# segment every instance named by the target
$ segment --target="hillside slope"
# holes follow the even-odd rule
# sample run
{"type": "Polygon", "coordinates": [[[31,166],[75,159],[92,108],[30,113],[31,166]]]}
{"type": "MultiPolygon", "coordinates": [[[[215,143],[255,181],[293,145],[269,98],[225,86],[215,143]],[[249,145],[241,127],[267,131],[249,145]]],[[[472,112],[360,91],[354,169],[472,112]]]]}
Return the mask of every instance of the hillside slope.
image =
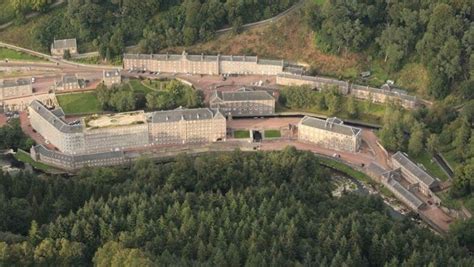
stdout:
{"type": "Polygon", "coordinates": [[[180,53],[184,50],[190,53],[227,54],[234,54],[257,55],[261,57],[283,59],[310,66],[315,74],[335,77],[341,79],[348,79],[357,81],[360,71],[372,70],[373,76],[367,83],[374,86],[379,86],[389,79],[396,80],[400,86],[412,91],[416,91],[418,95],[426,97],[426,88],[428,84],[427,72],[422,65],[417,63],[410,63],[404,66],[399,72],[389,73],[381,60],[376,60],[364,53],[345,53],[341,55],[335,55],[323,52],[317,47],[316,42],[317,33],[313,32],[304,20],[303,11],[299,11],[276,23],[269,25],[255,27],[240,34],[228,33],[216,36],[213,40],[189,46],[181,46],[169,48],[162,51],[180,53]]]}

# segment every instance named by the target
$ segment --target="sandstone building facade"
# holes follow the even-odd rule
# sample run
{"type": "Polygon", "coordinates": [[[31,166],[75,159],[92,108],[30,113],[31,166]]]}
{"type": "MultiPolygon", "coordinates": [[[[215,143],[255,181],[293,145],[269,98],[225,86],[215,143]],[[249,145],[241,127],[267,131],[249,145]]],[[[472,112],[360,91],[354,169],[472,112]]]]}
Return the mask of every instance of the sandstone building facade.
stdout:
{"type": "Polygon", "coordinates": [[[306,142],[311,142],[326,148],[336,150],[343,151],[356,152],[359,150],[361,143],[361,129],[345,125],[342,123],[344,122],[337,118],[329,118],[325,120],[307,116],[306,116],[298,123],[298,140],[306,142]]]}
{"type": "Polygon", "coordinates": [[[417,186],[419,188],[420,192],[429,197],[433,196],[432,190],[436,189],[439,185],[438,181],[427,173],[416,164],[409,159],[405,154],[399,151],[391,157],[391,162],[394,169],[400,168],[402,176],[407,180],[413,185],[417,186]]]}
{"type": "Polygon", "coordinates": [[[358,99],[367,100],[377,103],[395,102],[408,109],[414,109],[420,104],[418,99],[414,96],[408,95],[406,91],[394,88],[387,85],[382,86],[382,88],[375,88],[367,86],[363,86],[342,81],[323,77],[298,75],[287,73],[281,73],[277,75],[276,83],[285,86],[297,85],[295,86],[307,85],[316,88],[320,91],[330,88],[336,88],[343,94],[347,94],[352,95],[358,99]]]}
{"type": "Polygon", "coordinates": [[[172,73],[182,73],[210,75],[231,74],[247,74],[270,75],[275,75],[283,71],[288,64],[282,60],[276,60],[260,59],[255,56],[250,56],[198,55],[188,55],[185,51],[181,55],[173,54],[125,54],[123,58],[123,65],[124,69],[146,71],[172,73]]]}
{"type": "Polygon", "coordinates": [[[113,71],[104,70],[103,73],[103,83],[108,87],[121,84],[121,75],[119,70],[111,70],[113,71]]]}
{"type": "Polygon", "coordinates": [[[76,39],[64,39],[60,40],[54,40],[54,41],[51,46],[51,55],[57,57],[63,57],[66,50],[68,50],[71,55],[77,55],[78,53],[77,44],[76,39]]]}
{"type": "Polygon", "coordinates": [[[84,81],[78,78],[77,75],[68,74],[63,76],[61,80],[58,82],[56,82],[55,86],[56,90],[61,91],[79,90],[79,89],[83,88],[84,85],[84,81]]]}
{"type": "Polygon", "coordinates": [[[263,116],[275,114],[275,99],[267,91],[261,90],[253,90],[245,88],[242,88],[236,91],[214,91],[214,92],[210,99],[210,105],[211,109],[218,109],[226,116],[232,117],[253,116],[263,116]]]}
{"type": "Polygon", "coordinates": [[[20,79],[14,80],[8,79],[6,80],[0,80],[0,100],[4,100],[9,99],[21,97],[30,96],[33,94],[33,90],[32,86],[31,79],[20,79]]]}
{"type": "Polygon", "coordinates": [[[32,128],[63,153],[67,155],[83,155],[122,151],[132,148],[142,148],[152,145],[162,145],[207,143],[226,139],[226,119],[220,112],[205,108],[199,109],[181,109],[148,113],[141,111],[103,115],[95,115],[83,118],[73,123],[66,122],[62,108],[50,110],[39,101],[33,101],[29,107],[30,121],[32,128]]]}
{"type": "Polygon", "coordinates": [[[215,142],[221,140],[225,140],[226,134],[226,118],[218,111],[213,111],[207,108],[201,108],[199,109],[180,109],[174,110],[153,112],[151,115],[150,132],[150,139],[152,144],[159,145],[164,145],[206,143],[215,142]]]}

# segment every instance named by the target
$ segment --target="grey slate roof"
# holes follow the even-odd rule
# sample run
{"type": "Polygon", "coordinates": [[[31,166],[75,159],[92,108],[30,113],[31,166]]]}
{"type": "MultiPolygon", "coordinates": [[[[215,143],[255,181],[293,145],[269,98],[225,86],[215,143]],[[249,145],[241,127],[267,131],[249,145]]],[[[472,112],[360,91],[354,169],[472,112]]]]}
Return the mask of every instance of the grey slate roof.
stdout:
{"type": "Polygon", "coordinates": [[[179,108],[174,110],[158,111],[151,113],[151,119],[152,123],[174,122],[182,120],[188,121],[205,120],[212,119],[216,115],[220,114],[218,111],[214,112],[208,108],[186,109],[179,108]]]}
{"type": "Polygon", "coordinates": [[[245,90],[231,91],[216,91],[215,94],[219,98],[224,101],[245,101],[266,100],[274,100],[273,96],[268,93],[267,91],[259,90],[258,91],[243,89],[245,90]]]}
{"type": "Polygon", "coordinates": [[[31,83],[31,79],[27,79],[19,78],[21,79],[13,80],[4,80],[0,81],[0,88],[5,88],[18,86],[25,85],[30,85],[31,83]]]}
{"type": "Polygon", "coordinates": [[[124,157],[124,151],[115,151],[96,153],[92,154],[76,155],[68,155],[52,150],[48,149],[42,145],[38,145],[34,147],[36,153],[44,156],[55,159],[72,163],[81,163],[89,161],[102,160],[124,157]]]}
{"type": "Polygon", "coordinates": [[[409,202],[418,208],[422,206],[424,203],[417,197],[411,192],[404,187],[397,181],[394,179],[390,178],[387,182],[389,185],[401,195],[406,199],[405,200],[409,202]]]}
{"type": "Polygon", "coordinates": [[[65,39],[61,40],[54,40],[53,44],[53,48],[56,49],[64,49],[73,48],[77,48],[77,44],[76,39],[65,39]]]}
{"type": "Polygon", "coordinates": [[[330,118],[326,120],[325,120],[320,119],[312,117],[306,116],[299,122],[303,125],[305,125],[311,127],[325,130],[349,136],[354,136],[358,135],[361,131],[361,129],[359,128],[348,126],[343,124],[343,123],[340,119],[336,118],[330,118]]]}
{"type": "Polygon", "coordinates": [[[62,108],[57,108],[51,111],[55,116],[56,116],[60,118],[65,116],[65,114],[62,108]]]}
{"type": "Polygon", "coordinates": [[[417,177],[419,181],[423,183],[429,187],[435,186],[437,185],[437,181],[432,177],[413,162],[406,156],[401,152],[399,150],[397,153],[392,156],[392,159],[397,161],[400,165],[404,167],[415,176],[417,177]]]}
{"type": "Polygon", "coordinates": [[[374,162],[372,162],[368,165],[367,170],[372,173],[378,177],[382,176],[386,171],[383,167],[378,164],[374,162]]]}
{"type": "Polygon", "coordinates": [[[62,79],[63,84],[76,83],[78,83],[78,79],[76,75],[72,75],[68,74],[69,75],[64,75],[62,79]]]}
{"type": "Polygon", "coordinates": [[[57,111],[53,112],[51,111],[39,101],[35,100],[31,102],[30,107],[35,110],[38,114],[52,125],[58,130],[64,133],[81,133],[83,129],[82,125],[81,124],[75,125],[70,125],[65,122],[59,117],[56,114],[60,113],[57,111]]]}
{"type": "Polygon", "coordinates": [[[103,77],[117,77],[121,75],[119,70],[105,70],[103,75],[105,76],[103,77]]]}

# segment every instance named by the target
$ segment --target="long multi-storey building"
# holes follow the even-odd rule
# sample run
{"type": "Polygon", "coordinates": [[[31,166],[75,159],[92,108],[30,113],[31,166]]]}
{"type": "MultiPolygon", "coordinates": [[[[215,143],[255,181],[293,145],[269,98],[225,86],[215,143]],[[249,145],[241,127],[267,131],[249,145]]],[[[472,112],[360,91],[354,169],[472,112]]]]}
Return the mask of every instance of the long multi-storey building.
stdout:
{"type": "Polygon", "coordinates": [[[174,110],[153,112],[151,115],[150,134],[151,143],[154,144],[165,145],[193,143],[208,143],[220,140],[225,140],[226,134],[226,118],[218,111],[213,111],[207,108],[202,108],[198,109],[178,109],[174,110]]]}
{"type": "Polygon", "coordinates": [[[356,152],[359,150],[361,142],[361,129],[349,126],[343,124],[343,121],[337,118],[329,118],[325,120],[307,116],[306,116],[298,123],[298,139],[302,141],[314,143],[323,147],[336,150],[345,151],[356,152]]]}
{"type": "Polygon", "coordinates": [[[30,121],[33,128],[60,151],[65,154],[74,155],[94,154],[106,152],[121,151],[132,148],[141,148],[151,145],[164,145],[212,142],[225,139],[226,135],[226,119],[219,111],[213,111],[207,108],[197,109],[181,109],[148,113],[141,111],[113,114],[88,116],[72,123],[66,122],[64,113],[61,108],[50,110],[40,102],[35,100],[29,107],[30,121]]]}
{"type": "Polygon", "coordinates": [[[214,91],[210,99],[210,105],[211,109],[218,109],[225,115],[230,117],[253,116],[265,116],[274,114],[275,110],[275,99],[267,91],[261,90],[253,90],[245,88],[242,88],[236,91],[214,91]]]}
{"type": "Polygon", "coordinates": [[[82,130],[84,137],[85,153],[93,153],[109,151],[120,151],[128,148],[143,147],[149,144],[148,135],[148,124],[146,114],[142,111],[136,111],[132,112],[102,115],[95,115],[87,117],[81,119],[82,130]]]}
{"type": "Polygon", "coordinates": [[[391,161],[393,169],[400,168],[402,175],[411,183],[418,186],[419,190],[424,194],[429,197],[433,196],[432,190],[436,189],[439,185],[439,182],[427,173],[416,164],[409,159],[405,154],[399,151],[391,157],[391,161]]]}
{"type": "Polygon", "coordinates": [[[359,99],[368,100],[377,103],[395,102],[399,104],[405,108],[410,109],[416,108],[421,102],[414,96],[408,95],[406,91],[394,88],[388,85],[385,85],[380,88],[376,88],[354,84],[351,84],[347,82],[329,78],[314,76],[295,75],[290,73],[279,73],[276,80],[277,84],[286,86],[297,85],[295,86],[307,85],[317,89],[320,91],[333,88],[337,89],[343,94],[349,94],[359,99]]]}
{"type": "Polygon", "coordinates": [[[76,170],[85,167],[93,167],[110,166],[121,165],[130,163],[131,159],[126,157],[123,151],[116,151],[96,153],[80,155],[73,155],[67,154],[57,151],[51,150],[42,145],[38,145],[30,148],[30,154],[33,160],[42,162],[61,169],[71,170],[76,170]]]}
{"type": "Polygon", "coordinates": [[[400,182],[401,178],[401,174],[399,169],[396,170],[389,171],[382,174],[381,179],[382,184],[386,187],[400,200],[411,209],[416,212],[420,209],[427,205],[422,201],[412,192],[403,186],[400,182]]]}
{"type": "Polygon", "coordinates": [[[33,87],[32,89],[31,79],[18,79],[16,80],[0,80],[0,100],[4,100],[9,99],[21,97],[30,96],[33,94],[33,87]]]}
{"type": "Polygon", "coordinates": [[[40,102],[34,99],[29,106],[30,123],[33,129],[43,136],[47,141],[52,143],[57,148],[61,151],[68,154],[82,153],[85,152],[85,143],[83,129],[81,124],[70,125],[64,119],[65,114],[61,108],[50,110],[40,102]]]}
{"type": "MultiPolygon", "coordinates": [[[[173,54],[125,54],[123,58],[123,65],[124,69],[146,71],[172,73],[182,73],[210,75],[231,74],[247,74],[270,75],[275,75],[284,71],[290,65],[282,60],[276,60],[260,59],[256,56],[235,56],[213,55],[188,55],[185,51],[181,55],[173,54]]],[[[292,70],[297,67],[291,66],[292,70]]]]}

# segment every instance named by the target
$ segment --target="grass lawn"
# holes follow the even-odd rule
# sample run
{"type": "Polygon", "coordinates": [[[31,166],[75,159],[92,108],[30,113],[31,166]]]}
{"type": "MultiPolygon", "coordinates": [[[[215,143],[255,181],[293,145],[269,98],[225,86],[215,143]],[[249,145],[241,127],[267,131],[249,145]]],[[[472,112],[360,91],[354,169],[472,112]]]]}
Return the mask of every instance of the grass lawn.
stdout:
{"type": "Polygon", "coordinates": [[[434,161],[433,161],[431,156],[427,151],[423,151],[420,155],[416,157],[410,156],[415,162],[420,163],[424,166],[429,174],[438,178],[443,181],[447,180],[449,178],[448,177],[438,164],[434,161]]]}
{"type": "Polygon", "coordinates": [[[27,54],[23,53],[8,49],[4,48],[0,48],[0,60],[2,60],[2,61],[7,59],[12,60],[16,60],[35,61],[40,61],[43,59],[27,54]]]}
{"type": "Polygon", "coordinates": [[[49,171],[54,168],[50,166],[43,163],[37,162],[33,160],[29,154],[23,151],[19,150],[18,151],[14,156],[18,161],[29,164],[35,168],[39,170],[45,171],[45,172],[49,171]]]}
{"type": "Polygon", "coordinates": [[[281,133],[280,130],[265,130],[264,133],[265,138],[279,138],[281,137],[281,133]]]}
{"type": "Polygon", "coordinates": [[[128,84],[129,84],[129,86],[134,93],[141,93],[146,94],[152,92],[153,90],[145,86],[141,83],[141,80],[135,79],[131,79],[128,84]]]}
{"type": "Polygon", "coordinates": [[[234,138],[241,139],[250,138],[250,132],[247,130],[236,130],[238,131],[234,131],[234,138]]]}
{"type": "Polygon", "coordinates": [[[95,93],[96,92],[86,92],[82,93],[63,94],[57,95],[57,97],[59,104],[67,115],[76,114],[84,114],[99,113],[103,111],[95,93]]]}
{"type": "Polygon", "coordinates": [[[149,79],[151,80],[147,80],[143,81],[143,84],[148,85],[146,86],[151,87],[157,90],[163,90],[166,85],[169,81],[167,80],[161,80],[149,79]]]}

